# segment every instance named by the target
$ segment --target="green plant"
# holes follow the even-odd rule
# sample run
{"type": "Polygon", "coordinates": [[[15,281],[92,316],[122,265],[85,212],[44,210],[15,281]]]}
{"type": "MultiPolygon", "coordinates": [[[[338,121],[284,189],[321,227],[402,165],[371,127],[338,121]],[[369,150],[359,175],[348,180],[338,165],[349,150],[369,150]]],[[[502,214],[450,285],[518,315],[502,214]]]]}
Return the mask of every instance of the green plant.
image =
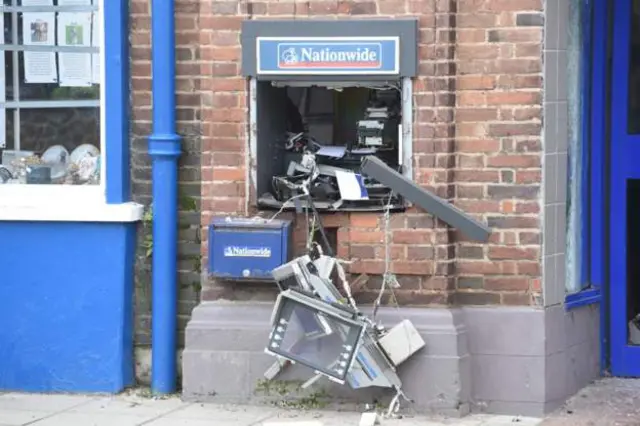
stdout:
{"type": "Polygon", "coordinates": [[[142,244],[145,250],[145,254],[146,258],[151,258],[153,251],[153,235],[152,231],[153,219],[153,205],[151,204],[144,214],[142,220],[143,226],[145,230],[145,234],[144,239],[142,244]]]}
{"type": "MultiPolygon", "coordinates": [[[[154,214],[153,203],[145,211],[142,220],[144,231],[144,237],[141,244],[144,249],[145,258],[149,259],[152,255],[154,246],[153,235],[153,224],[154,214]]],[[[178,198],[179,210],[189,212],[197,211],[197,201],[192,197],[186,196],[182,196],[178,198]]],[[[185,256],[185,259],[193,262],[193,270],[199,274],[202,269],[202,260],[200,255],[193,255],[185,256]]],[[[201,283],[197,281],[179,285],[184,289],[191,287],[198,293],[201,289],[201,283]]],[[[180,222],[177,229],[186,230],[190,229],[192,225],[185,222],[180,222]]],[[[201,242],[199,233],[196,233],[195,242],[199,244],[201,242]]]]}
{"type": "MultiPolygon", "coordinates": [[[[154,213],[153,212],[153,204],[151,204],[144,213],[142,221],[145,231],[145,236],[142,244],[145,250],[145,257],[150,258],[153,253],[153,235],[152,230],[154,213]]],[[[186,211],[190,212],[197,211],[197,202],[193,197],[185,196],[180,196],[178,200],[179,208],[182,211],[186,211]]],[[[201,260],[199,256],[193,256],[195,271],[196,269],[199,273],[201,269],[201,260]]],[[[179,223],[178,225],[179,229],[188,229],[191,225],[187,223],[179,223]]],[[[199,237],[197,237],[198,241],[200,244],[199,237]]]]}
{"type": "Polygon", "coordinates": [[[302,395],[303,390],[301,381],[267,380],[263,379],[258,381],[254,392],[266,396],[273,396],[279,398],[271,403],[279,407],[300,410],[309,410],[325,408],[328,404],[330,395],[323,388],[306,395],[302,395]]]}
{"type": "Polygon", "coordinates": [[[302,389],[302,382],[298,381],[272,380],[261,379],[257,382],[255,390],[256,393],[261,393],[267,396],[271,396],[275,394],[280,396],[284,396],[291,393],[299,393],[302,389]]]}
{"type": "Polygon", "coordinates": [[[197,211],[197,204],[196,200],[192,197],[188,196],[180,196],[178,202],[181,211],[197,211]]]}

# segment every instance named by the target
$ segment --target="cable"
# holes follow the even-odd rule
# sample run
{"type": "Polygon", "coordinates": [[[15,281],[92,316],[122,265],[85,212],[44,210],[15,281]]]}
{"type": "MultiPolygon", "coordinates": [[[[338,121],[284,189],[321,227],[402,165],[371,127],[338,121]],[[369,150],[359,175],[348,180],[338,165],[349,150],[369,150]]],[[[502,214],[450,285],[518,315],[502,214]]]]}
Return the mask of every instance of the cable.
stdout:
{"type": "Polygon", "coordinates": [[[401,388],[393,386],[396,391],[396,395],[393,398],[390,403],[386,415],[383,417],[390,418],[395,417],[399,410],[400,406],[400,398],[401,398],[408,402],[414,402],[408,398],[401,388]]]}
{"type": "MultiPolygon", "coordinates": [[[[276,219],[284,210],[287,206],[287,204],[295,200],[296,199],[306,196],[306,194],[302,193],[304,194],[299,194],[292,197],[285,201],[282,205],[278,212],[275,214],[269,219],[268,219],[266,223],[269,223],[276,219]]],[[[263,219],[260,217],[256,217],[256,219],[263,219]]]]}
{"type": "Polygon", "coordinates": [[[374,303],[373,314],[373,321],[376,322],[377,313],[385,291],[388,287],[392,289],[399,286],[396,276],[391,271],[390,244],[390,213],[393,197],[393,192],[391,192],[385,208],[384,219],[384,228],[385,264],[385,269],[381,285],[378,296],[374,303]]]}

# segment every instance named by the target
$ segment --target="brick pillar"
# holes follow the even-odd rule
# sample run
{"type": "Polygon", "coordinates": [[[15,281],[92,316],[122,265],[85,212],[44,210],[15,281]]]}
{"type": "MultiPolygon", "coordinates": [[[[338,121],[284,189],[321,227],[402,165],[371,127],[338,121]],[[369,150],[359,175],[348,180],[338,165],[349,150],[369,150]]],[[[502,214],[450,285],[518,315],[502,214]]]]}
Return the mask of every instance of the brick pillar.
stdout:
{"type": "Polygon", "coordinates": [[[485,246],[459,241],[456,254],[456,301],[463,304],[531,304],[540,293],[540,268],[541,223],[540,218],[541,162],[542,49],[543,19],[541,0],[460,0],[458,6],[456,39],[457,91],[456,124],[456,205],[483,218],[494,230],[490,244],[485,246]]]}

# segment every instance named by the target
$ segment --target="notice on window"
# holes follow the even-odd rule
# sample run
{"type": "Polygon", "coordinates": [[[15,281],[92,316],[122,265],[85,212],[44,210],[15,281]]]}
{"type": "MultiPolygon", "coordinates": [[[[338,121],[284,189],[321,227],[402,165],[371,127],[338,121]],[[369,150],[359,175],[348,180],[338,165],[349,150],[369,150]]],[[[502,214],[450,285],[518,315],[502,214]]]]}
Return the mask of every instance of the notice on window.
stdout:
{"type": "MultiPolygon", "coordinates": [[[[92,46],[100,49],[101,37],[101,24],[99,14],[93,12],[92,21],[92,46]]],[[[101,76],[100,70],[101,70],[100,54],[95,54],[95,52],[92,56],[92,84],[100,84],[101,76]]]]}
{"type": "MultiPolygon", "coordinates": [[[[25,46],[55,46],[55,13],[23,13],[23,38],[25,46]]],[[[55,55],[53,51],[49,52],[45,51],[30,51],[26,50],[24,53],[24,70],[26,83],[53,83],[57,82],[57,75],[55,55]]]]}
{"type": "MultiPolygon", "coordinates": [[[[58,13],[58,45],[69,47],[91,47],[91,13],[58,13]]],[[[92,82],[92,74],[91,53],[81,52],[77,53],[69,52],[59,52],[58,56],[60,77],[60,85],[67,87],[84,87],[91,86],[92,82]]]]}
{"type": "Polygon", "coordinates": [[[53,0],[22,0],[22,6],[42,6],[40,5],[49,6],[53,6],[53,0]]]}
{"type": "MultiPolygon", "coordinates": [[[[6,115],[7,111],[4,107],[0,107],[0,148],[6,148],[6,115]]],[[[5,72],[0,72],[0,103],[4,103],[6,100],[6,90],[5,92],[6,83],[5,72]]],[[[0,19],[0,45],[4,43],[4,19],[0,19]]],[[[5,70],[5,55],[1,53],[0,58],[0,70],[5,70]]]]}

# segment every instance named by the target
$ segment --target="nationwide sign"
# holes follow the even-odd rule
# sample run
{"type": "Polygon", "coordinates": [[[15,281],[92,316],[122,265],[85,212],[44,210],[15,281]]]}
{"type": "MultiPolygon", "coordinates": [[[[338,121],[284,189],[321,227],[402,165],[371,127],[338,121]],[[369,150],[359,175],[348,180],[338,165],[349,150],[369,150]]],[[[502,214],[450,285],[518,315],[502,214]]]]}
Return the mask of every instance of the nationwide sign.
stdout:
{"type": "Polygon", "coordinates": [[[270,247],[257,247],[235,246],[225,246],[224,249],[224,257],[250,257],[267,258],[271,257],[272,253],[270,247]]]}
{"type": "Polygon", "coordinates": [[[397,37],[317,38],[257,37],[257,74],[300,75],[354,75],[363,74],[394,75],[399,73],[399,41],[397,37]]]}

